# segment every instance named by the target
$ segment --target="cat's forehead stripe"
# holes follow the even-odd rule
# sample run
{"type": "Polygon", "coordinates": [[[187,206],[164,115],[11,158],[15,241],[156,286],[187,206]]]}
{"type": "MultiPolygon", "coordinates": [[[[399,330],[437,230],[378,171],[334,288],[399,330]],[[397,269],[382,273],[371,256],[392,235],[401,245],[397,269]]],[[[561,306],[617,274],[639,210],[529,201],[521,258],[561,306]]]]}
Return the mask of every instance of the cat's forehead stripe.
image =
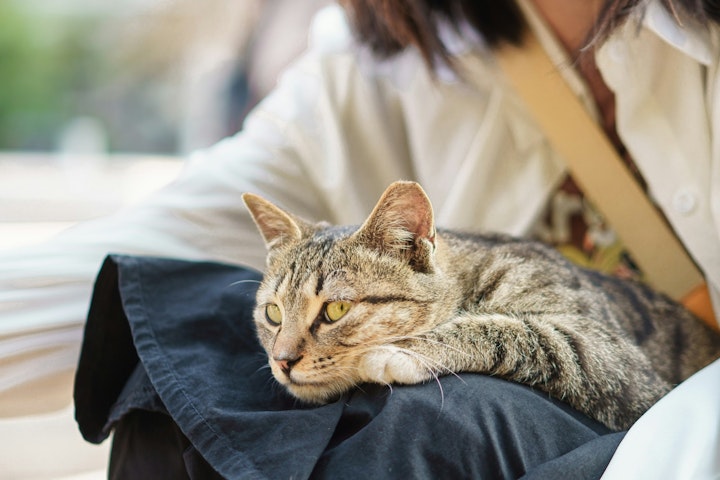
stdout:
{"type": "Polygon", "coordinates": [[[273,292],[277,294],[283,287],[285,285],[287,285],[288,278],[288,274],[287,272],[280,276],[278,277],[273,288],[273,292]]]}
{"type": "Polygon", "coordinates": [[[409,302],[422,304],[429,303],[428,301],[422,300],[401,296],[368,296],[357,300],[362,303],[379,304],[388,303],[405,302],[409,302]]]}
{"type": "Polygon", "coordinates": [[[291,273],[291,284],[296,287],[299,287],[312,279],[313,275],[317,275],[315,286],[315,294],[317,295],[321,292],[325,282],[324,267],[324,259],[328,257],[339,236],[335,229],[330,229],[317,233],[306,242],[298,251],[298,256],[291,264],[289,270],[291,273]]]}
{"type": "Polygon", "coordinates": [[[321,272],[318,272],[317,283],[315,289],[315,296],[319,295],[323,288],[324,284],[325,277],[324,276],[321,272]]]}

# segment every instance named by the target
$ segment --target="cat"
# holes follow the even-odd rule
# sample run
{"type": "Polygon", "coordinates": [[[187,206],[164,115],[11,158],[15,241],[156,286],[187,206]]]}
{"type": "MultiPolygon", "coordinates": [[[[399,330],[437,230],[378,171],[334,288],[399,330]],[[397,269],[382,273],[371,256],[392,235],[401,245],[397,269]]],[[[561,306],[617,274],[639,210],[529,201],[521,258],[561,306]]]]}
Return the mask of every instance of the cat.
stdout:
{"type": "Polygon", "coordinates": [[[266,351],[274,378],[296,397],[309,403],[327,403],[360,383],[413,384],[428,381],[440,375],[474,372],[497,376],[540,389],[615,430],[625,430],[672,387],[720,356],[720,336],[675,302],[637,282],[623,281],[575,266],[550,247],[537,242],[495,234],[487,235],[436,229],[430,200],[418,183],[401,181],[390,185],[362,226],[334,226],[302,220],[250,192],[242,197],[268,248],[267,268],[257,294],[254,316],[259,340],[266,351]]]}

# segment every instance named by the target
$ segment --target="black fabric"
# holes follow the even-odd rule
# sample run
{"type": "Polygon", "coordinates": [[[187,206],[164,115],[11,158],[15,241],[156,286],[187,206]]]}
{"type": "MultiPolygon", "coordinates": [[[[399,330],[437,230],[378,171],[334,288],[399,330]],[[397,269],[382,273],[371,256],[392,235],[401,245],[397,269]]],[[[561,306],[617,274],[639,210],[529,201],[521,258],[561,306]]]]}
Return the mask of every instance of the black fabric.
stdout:
{"type": "Polygon", "coordinates": [[[573,479],[583,479],[600,478],[626,432],[618,432],[600,436],[590,441],[581,444],[567,453],[532,468],[527,474],[522,477],[523,480],[545,480],[562,478],[573,479]]]}
{"type": "Polygon", "coordinates": [[[98,443],[106,438],[109,432],[104,428],[107,422],[110,409],[115,402],[138,361],[131,334],[129,323],[121,304],[118,282],[118,267],[111,258],[106,258],[95,284],[92,300],[85,328],[84,336],[74,388],[74,396],[76,408],[76,418],[86,439],[92,442],[98,443]]]}
{"type": "Polygon", "coordinates": [[[449,376],[424,385],[397,387],[364,385],[335,402],[321,407],[304,406],[287,395],[272,379],[263,350],[256,340],[251,315],[259,273],[229,265],[113,255],[107,259],[98,277],[86,329],[75,388],[77,421],[85,438],[98,444],[116,427],[111,469],[120,478],[156,478],[150,473],[141,475],[137,469],[151,471],[159,465],[186,473],[172,478],[280,478],[515,478],[599,478],[622,436],[528,387],[480,375],[449,376]]]}
{"type": "Polygon", "coordinates": [[[430,479],[445,478],[502,479],[518,478],[527,472],[537,469],[529,478],[540,479],[588,479],[600,477],[622,436],[611,436],[607,429],[561,403],[548,399],[546,395],[524,386],[481,375],[444,376],[439,384],[395,387],[390,395],[383,386],[367,386],[349,399],[329,447],[320,459],[313,473],[318,478],[407,478],[430,479]],[[595,451],[588,450],[563,462],[561,458],[588,444],[595,444],[595,451]],[[585,469],[574,468],[573,460],[585,462],[585,469]],[[558,460],[555,464],[539,469],[550,460],[558,460]],[[605,447],[603,454],[597,455],[597,449],[605,447]]]}
{"type": "Polygon", "coordinates": [[[108,480],[135,480],[139,479],[168,480],[222,479],[195,450],[170,416],[153,411],[135,410],[125,415],[117,424],[115,429],[108,472],[108,480]]]}

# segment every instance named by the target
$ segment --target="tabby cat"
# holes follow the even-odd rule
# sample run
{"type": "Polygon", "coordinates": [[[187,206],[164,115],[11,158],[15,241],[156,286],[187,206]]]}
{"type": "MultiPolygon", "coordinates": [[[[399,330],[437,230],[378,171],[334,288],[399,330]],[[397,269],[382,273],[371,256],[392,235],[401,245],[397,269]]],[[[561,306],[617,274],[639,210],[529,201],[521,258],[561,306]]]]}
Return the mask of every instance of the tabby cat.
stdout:
{"type": "Polygon", "coordinates": [[[293,216],[260,197],[247,193],[243,198],[268,247],[267,271],[257,294],[256,321],[259,340],[267,352],[274,377],[300,400],[316,403],[329,401],[361,382],[413,384],[456,372],[477,372],[506,378],[544,391],[614,429],[624,429],[679,382],[720,356],[720,336],[674,302],[637,283],[624,282],[572,265],[551,248],[535,242],[496,235],[482,235],[435,229],[430,201],[418,183],[398,182],[390,185],[363,226],[331,226],[327,223],[313,224],[293,216]]]}

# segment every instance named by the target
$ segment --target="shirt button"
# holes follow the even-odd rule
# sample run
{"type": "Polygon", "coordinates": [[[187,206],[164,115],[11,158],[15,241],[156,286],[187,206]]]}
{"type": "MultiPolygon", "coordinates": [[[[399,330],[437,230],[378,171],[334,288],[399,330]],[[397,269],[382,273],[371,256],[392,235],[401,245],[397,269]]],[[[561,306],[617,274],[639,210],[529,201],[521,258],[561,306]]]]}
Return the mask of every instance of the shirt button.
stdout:
{"type": "Polygon", "coordinates": [[[688,190],[683,189],[676,192],[674,196],[672,201],[673,207],[679,214],[685,215],[689,215],[696,209],[698,201],[695,194],[688,190]]]}

